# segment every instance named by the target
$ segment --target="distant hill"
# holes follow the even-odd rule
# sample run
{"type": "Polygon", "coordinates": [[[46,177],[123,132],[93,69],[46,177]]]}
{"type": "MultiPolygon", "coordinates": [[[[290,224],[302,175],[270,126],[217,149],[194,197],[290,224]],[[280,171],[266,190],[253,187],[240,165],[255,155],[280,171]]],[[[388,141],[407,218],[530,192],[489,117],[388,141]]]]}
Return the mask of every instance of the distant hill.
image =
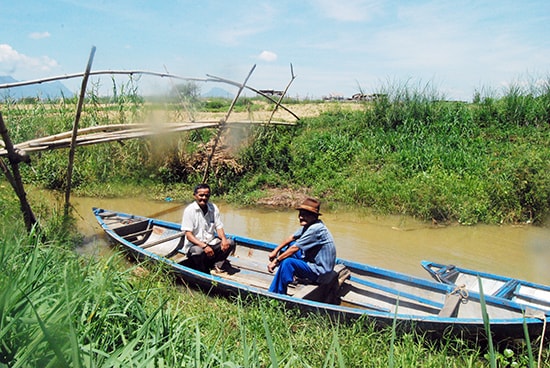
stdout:
{"type": "Polygon", "coordinates": [[[233,98],[233,94],[221,88],[216,87],[211,89],[207,92],[202,94],[202,97],[214,97],[229,98],[233,98]]]}
{"type": "MultiPolygon", "coordinates": [[[[27,98],[56,99],[62,97],[71,97],[75,94],[58,81],[44,83],[10,88],[0,88],[0,100],[4,100],[10,98],[16,100],[27,98]]],[[[19,82],[19,81],[10,76],[0,76],[0,85],[19,82]]]]}

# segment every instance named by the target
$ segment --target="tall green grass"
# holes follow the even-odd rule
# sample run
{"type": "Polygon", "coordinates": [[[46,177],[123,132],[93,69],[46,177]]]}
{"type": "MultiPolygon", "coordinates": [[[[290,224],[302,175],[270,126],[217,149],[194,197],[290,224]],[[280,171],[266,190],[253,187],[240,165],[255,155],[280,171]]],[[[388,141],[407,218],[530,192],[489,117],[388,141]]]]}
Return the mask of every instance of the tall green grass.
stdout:
{"type": "MultiPolygon", "coordinates": [[[[374,101],[365,103],[362,110],[350,109],[345,102],[316,117],[302,119],[296,127],[255,127],[242,132],[246,138],[239,140],[239,151],[234,152],[237,165],[217,164],[209,180],[218,195],[226,194],[229,199],[250,203],[260,197],[266,188],[294,189],[322,197],[327,204],[368,207],[380,213],[405,214],[429,221],[463,223],[545,223],[550,216],[550,88],[547,82],[526,87],[512,86],[501,95],[477,92],[472,102],[448,101],[430,86],[390,85],[385,87],[374,101]]],[[[207,143],[215,136],[215,130],[201,130],[161,139],[129,140],[123,144],[111,143],[78,149],[72,186],[76,192],[92,195],[115,194],[126,183],[130,186],[157,186],[160,191],[170,192],[182,185],[189,186],[201,180],[208,153],[207,143]]],[[[80,126],[138,122],[150,115],[150,109],[166,109],[167,117],[181,115],[172,101],[163,107],[161,102],[150,104],[139,97],[138,81],[132,80],[121,86],[114,85],[111,99],[97,97],[98,85],[91,86],[80,126]]],[[[2,107],[5,120],[15,143],[72,128],[75,99],[23,106],[10,102],[2,107]]],[[[66,151],[55,151],[33,156],[33,168],[23,166],[24,180],[53,189],[62,189],[65,184],[66,151]]],[[[198,101],[198,109],[216,109],[210,104],[226,106],[218,99],[210,101],[198,101]]],[[[242,101],[243,109],[257,108],[252,99],[242,101]]]]}
{"type": "Polygon", "coordinates": [[[363,111],[337,109],[303,121],[296,130],[278,129],[271,133],[259,130],[253,143],[242,156],[247,168],[246,180],[254,184],[254,189],[267,186],[308,187],[314,195],[322,197],[327,201],[369,207],[383,213],[400,213],[440,222],[457,221],[464,224],[487,223],[544,223],[550,215],[550,127],[548,117],[550,113],[550,93],[547,87],[534,93],[512,88],[502,97],[480,97],[473,103],[445,101],[428,89],[417,91],[405,86],[391,89],[371,103],[366,103],[363,111]]]}

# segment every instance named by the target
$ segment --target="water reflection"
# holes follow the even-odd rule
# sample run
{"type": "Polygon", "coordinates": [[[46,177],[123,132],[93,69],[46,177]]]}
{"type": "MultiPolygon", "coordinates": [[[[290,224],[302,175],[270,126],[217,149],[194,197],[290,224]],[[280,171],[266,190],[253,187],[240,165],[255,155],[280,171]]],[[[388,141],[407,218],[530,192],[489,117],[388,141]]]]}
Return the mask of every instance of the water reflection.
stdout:
{"type": "MultiPolygon", "coordinates": [[[[469,227],[459,226],[437,227],[402,216],[370,216],[357,211],[342,211],[330,213],[324,212],[322,218],[332,232],[336,242],[339,257],[424,277],[428,274],[420,267],[420,260],[431,260],[515,277],[550,285],[550,229],[530,226],[496,226],[480,225],[469,227]]],[[[185,203],[123,199],[76,198],[71,198],[79,220],[78,227],[87,239],[81,251],[107,254],[111,251],[102,232],[92,215],[91,208],[97,207],[180,222],[185,203]]],[[[266,208],[243,208],[213,200],[220,208],[227,233],[228,232],[277,243],[297,229],[297,211],[266,208]]]]}

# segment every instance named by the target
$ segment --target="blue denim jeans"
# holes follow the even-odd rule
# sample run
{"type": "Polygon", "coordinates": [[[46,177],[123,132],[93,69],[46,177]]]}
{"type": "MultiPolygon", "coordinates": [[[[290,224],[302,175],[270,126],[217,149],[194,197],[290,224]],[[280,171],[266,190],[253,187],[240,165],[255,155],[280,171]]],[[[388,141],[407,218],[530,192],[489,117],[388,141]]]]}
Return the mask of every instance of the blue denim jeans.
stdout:
{"type": "Polygon", "coordinates": [[[306,278],[314,281],[317,279],[318,275],[314,273],[304,260],[297,258],[293,256],[282,260],[271,284],[268,291],[281,294],[286,294],[288,285],[290,283],[294,280],[294,276],[301,278],[306,278]]]}

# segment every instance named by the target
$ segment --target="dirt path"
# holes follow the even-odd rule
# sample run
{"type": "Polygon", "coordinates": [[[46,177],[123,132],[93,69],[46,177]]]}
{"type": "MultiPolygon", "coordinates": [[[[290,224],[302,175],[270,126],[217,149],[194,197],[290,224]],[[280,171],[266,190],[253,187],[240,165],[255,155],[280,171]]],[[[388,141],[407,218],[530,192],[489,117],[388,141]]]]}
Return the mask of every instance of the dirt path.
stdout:
{"type": "MultiPolygon", "coordinates": [[[[302,103],[285,105],[285,107],[291,111],[300,118],[311,117],[317,116],[324,112],[338,110],[359,110],[364,109],[364,104],[347,101],[345,102],[302,103]]],[[[271,114],[271,105],[255,102],[255,104],[260,104],[264,106],[258,111],[244,112],[232,112],[228,121],[244,121],[248,120],[257,121],[267,121],[271,114]]],[[[216,120],[221,119],[225,117],[226,112],[198,112],[195,116],[195,120],[207,120],[211,119],[216,120]]],[[[296,120],[294,116],[283,109],[279,108],[273,116],[273,121],[292,122],[296,120]]]]}

